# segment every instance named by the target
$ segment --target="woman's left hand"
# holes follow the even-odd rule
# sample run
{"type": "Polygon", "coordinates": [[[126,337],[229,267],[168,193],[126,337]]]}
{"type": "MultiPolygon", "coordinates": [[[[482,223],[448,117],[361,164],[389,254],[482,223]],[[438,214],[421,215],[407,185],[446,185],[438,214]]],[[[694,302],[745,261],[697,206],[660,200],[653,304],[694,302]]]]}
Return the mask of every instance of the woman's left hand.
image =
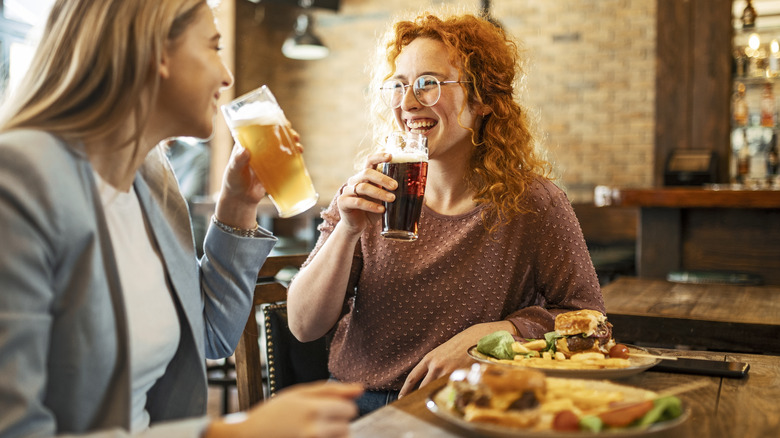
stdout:
{"type": "Polygon", "coordinates": [[[470,327],[437,347],[424,356],[422,360],[412,369],[399,393],[399,397],[403,397],[419,387],[424,386],[443,376],[451,374],[455,370],[461,368],[467,368],[474,362],[467,354],[467,349],[476,344],[484,336],[499,330],[508,330],[514,333],[514,326],[509,321],[499,321],[497,322],[478,324],[470,327]]]}

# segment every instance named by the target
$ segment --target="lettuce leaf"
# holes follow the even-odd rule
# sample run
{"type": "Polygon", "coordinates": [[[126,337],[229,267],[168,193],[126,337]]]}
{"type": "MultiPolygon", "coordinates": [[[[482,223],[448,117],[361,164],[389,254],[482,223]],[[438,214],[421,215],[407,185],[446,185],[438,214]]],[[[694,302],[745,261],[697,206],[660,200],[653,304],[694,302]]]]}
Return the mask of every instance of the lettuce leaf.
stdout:
{"type": "Polygon", "coordinates": [[[515,353],[512,348],[512,343],[515,342],[514,337],[507,331],[497,331],[481,338],[477,345],[477,351],[483,354],[500,359],[514,359],[515,353]]]}
{"type": "Polygon", "coordinates": [[[654,407],[641,418],[637,422],[637,426],[647,426],[656,423],[673,419],[679,417],[682,413],[682,404],[680,398],[673,396],[666,396],[664,397],[660,397],[654,400],[654,407]]]}

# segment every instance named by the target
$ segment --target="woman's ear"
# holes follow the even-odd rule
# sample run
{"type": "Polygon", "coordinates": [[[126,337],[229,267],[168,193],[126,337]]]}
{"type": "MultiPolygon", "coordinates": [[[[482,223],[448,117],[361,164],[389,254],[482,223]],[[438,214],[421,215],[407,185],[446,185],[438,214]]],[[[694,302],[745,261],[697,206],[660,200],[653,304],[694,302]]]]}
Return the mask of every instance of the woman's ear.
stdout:
{"type": "Polygon", "coordinates": [[[483,117],[488,115],[492,113],[492,110],[488,105],[480,104],[478,111],[479,115],[483,116],[483,117]]]}
{"type": "Polygon", "coordinates": [[[170,76],[170,58],[168,54],[167,42],[163,48],[159,64],[157,69],[157,73],[159,74],[162,79],[168,79],[170,76]]]}

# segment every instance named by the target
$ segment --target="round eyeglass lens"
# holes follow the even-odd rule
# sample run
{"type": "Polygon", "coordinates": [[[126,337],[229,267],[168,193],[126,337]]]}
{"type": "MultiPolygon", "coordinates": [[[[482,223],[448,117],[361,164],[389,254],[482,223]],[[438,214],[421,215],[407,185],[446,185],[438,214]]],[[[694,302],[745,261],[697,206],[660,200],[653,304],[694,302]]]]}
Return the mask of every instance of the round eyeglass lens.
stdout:
{"type": "Polygon", "coordinates": [[[441,94],[441,88],[438,79],[433,76],[427,75],[423,75],[416,79],[413,84],[414,95],[419,103],[425,106],[434,106],[438,101],[441,94]]]}
{"type": "Polygon", "coordinates": [[[415,98],[421,105],[429,107],[436,104],[440,98],[441,92],[440,82],[434,76],[428,75],[424,75],[416,78],[412,85],[404,85],[401,81],[394,79],[389,80],[384,83],[380,90],[382,99],[389,107],[394,109],[400,107],[405,95],[407,88],[411,86],[413,90],[413,94],[415,98]]]}
{"type": "Polygon", "coordinates": [[[394,109],[400,107],[406,88],[404,84],[397,80],[387,80],[382,86],[380,90],[382,99],[389,107],[394,109]]]}

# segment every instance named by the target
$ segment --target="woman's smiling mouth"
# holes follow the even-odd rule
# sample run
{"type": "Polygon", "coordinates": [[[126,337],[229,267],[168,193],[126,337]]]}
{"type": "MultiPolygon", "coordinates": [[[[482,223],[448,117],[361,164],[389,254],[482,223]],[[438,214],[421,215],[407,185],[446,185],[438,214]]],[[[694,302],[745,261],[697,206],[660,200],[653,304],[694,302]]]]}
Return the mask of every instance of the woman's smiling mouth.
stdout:
{"type": "Polygon", "coordinates": [[[436,120],[428,119],[417,119],[413,120],[407,120],[406,123],[407,128],[412,132],[417,133],[425,133],[437,124],[436,120]]]}

